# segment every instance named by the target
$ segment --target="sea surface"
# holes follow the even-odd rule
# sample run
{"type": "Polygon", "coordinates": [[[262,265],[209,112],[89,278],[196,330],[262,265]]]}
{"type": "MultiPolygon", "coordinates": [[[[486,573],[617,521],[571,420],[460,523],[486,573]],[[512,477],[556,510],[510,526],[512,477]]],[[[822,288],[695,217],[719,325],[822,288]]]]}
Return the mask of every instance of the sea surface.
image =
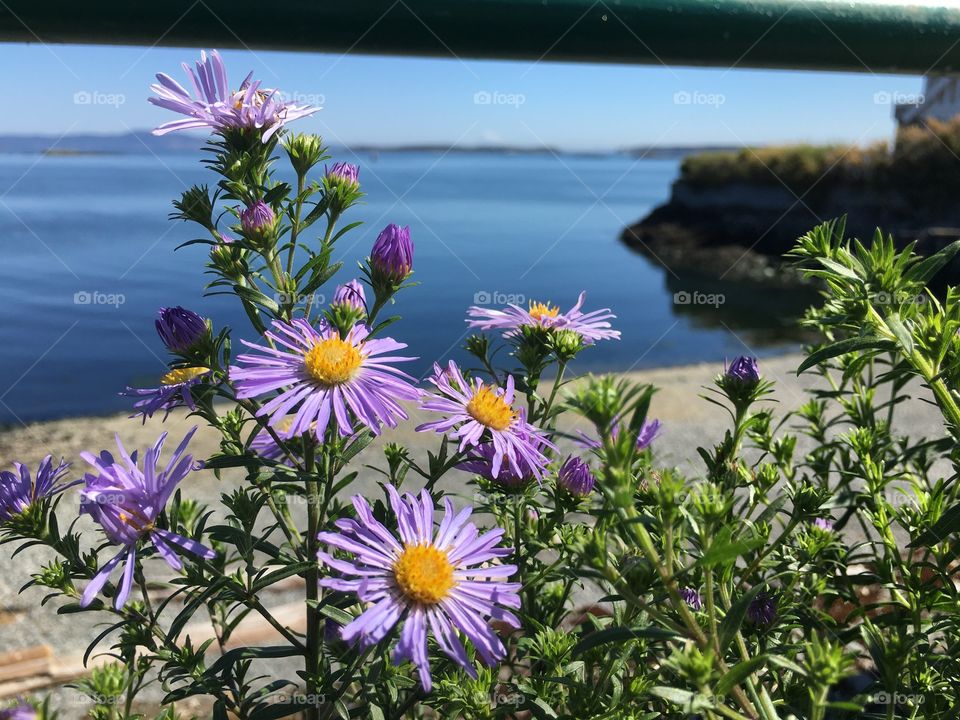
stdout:
{"type": "MultiPolygon", "coordinates": [[[[466,308],[477,303],[549,301],[566,310],[586,290],[585,309],[612,308],[623,338],[587,349],[578,361],[579,371],[613,371],[708,361],[721,368],[725,358],[745,353],[764,355],[796,349],[795,308],[778,292],[700,283],[676,277],[619,243],[619,231],[667,199],[679,160],[577,156],[388,152],[336,158],[359,162],[366,203],[352,210],[352,219],[365,223],[339,240],[334,256],[345,264],[336,281],[350,280],[378,233],[388,222],[410,225],[415,244],[416,288],[403,292],[392,310],[403,317],[389,331],[421,359],[410,368],[419,377],[436,361],[463,357],[466,308]],[[700,304],[674,302],[677,292],[701,293],[700,304]]],[[[0,424],[121,411],[131,403],[117,394],[128,385],[151,386],[164,371],[165,353],[152,324],[159,306],[183,304],[213,318],[217,327],[231,326],[241,338],[251,334],[240,305],[231,297],[204,297],[206,246],[175,247],[199,235],[189,224],[169,221],[170,201],[190,184],[214,182],[195,154],[85,156],[1,155],[0,165],[0,424]]]]}

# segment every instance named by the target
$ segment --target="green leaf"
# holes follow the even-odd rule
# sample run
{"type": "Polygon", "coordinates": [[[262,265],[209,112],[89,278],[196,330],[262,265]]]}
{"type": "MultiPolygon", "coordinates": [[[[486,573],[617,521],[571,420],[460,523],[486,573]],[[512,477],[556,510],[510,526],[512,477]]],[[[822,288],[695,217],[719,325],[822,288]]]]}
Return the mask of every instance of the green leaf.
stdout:
{"type": "Polygon", "coordinates": [[[253,646],[236,648],[227,652],[211,665],[207,671],[208,675],[215,675],[235,665],[242,660],[257,659],[265,660],[292,657],[302,654],[298,649],[290,646],[253,646]]]}
{"type": "Polygon", "coordinates": [[[819,364],[828,359],[859,350],[869,349],[882,350],[888,350],[894,347],[892,342],[877,336],[861,336],[842,340],[819,349],[808,356],[800,365],[797,371],[798,375],[811,367],[819,364]]]}
{"type": "Polygon", "coordinates": [[[714,708],[714,703],[704,695],[676,688],[664,686],[656,686],[650,689],[650,694],[659,697],[679,706],[687,712],[695,712],[714,708]]]}
{"type": "Polygon", "coordinates": [[[771,655],[767,658],[771,665],[772,664],[794,673],[800,677],[806,677],[806,672],[802,666],[782,656],[776,655],[771,655]]]}
{"type": "Polygon", "coordinates": [[[832,709],[845,711],[862,712],[864,708],[863,704],[850,701],[833,701],[826,703],[824,707],[828,709],[832,709]]]}
{"type": "Polygon", "coordinates": [[[775,515],[779,512],[788,499],[786,494],[781,494],[771,501],[761,514],[757,518],[755,522],[757,525],[768,522],[773,519],[775,515]]]}
{"type": "Polygon", "coordinates": [[[204,469],[222,469],[245,466],[258,463],[258,459],[252,455],[218,455],[208,459],[204,463],[204,469]]]}
{"type": "Polygon", "coordinates": [[[957,504],[944,511],[939,520],[929,529],[909,543],[908,547],[926,546],[936,544],[942,542],[947,536],[960,531],[960,504],[957,504]]]}
{"type": "Polygon", "coordinates": [[[714,538],[710,545],[698,561],[696,565],[709,568],[713,566],[727,564],[763,545],[764,537],[757,535],[750,535],[736,539],[732,538],[733,528],[726,527],[714,538]]]}
{"type": "Polygon", "coordinates": [[[342,609],[329,605],[318,605],[316,609],[321,614],[333,620],[342,626],[346,625],[353,621],[354,617],[342,609]]]}
{"type": "Polygon", "coordinates": [[[767,657],[764,653],[741,662],[734,666],[719,679],[715,687],[715,694],[722,696],[727,695],[733,688],[739,684],[757,669],[765,664],[767,657]]]}
{"type": "Polygon", "coordinates": [[[608,643],[621,642],[636,639],[665,640],[679,637],[677,633],[663,628],[655,627],[638,628],[614,627],[591,633],[582,639],[573,649],[572,654],[576,656],[594,648],[608,643]]]}
{"type": "Polygon", "coordinates": [[[89,644],[83,656],[82,665],[86,667],[91,654],[100,642],[102,640],[113,631],[118,629],[125,625],[126,620],[123,620],[116,623],[109,625],[105,630],[98,634],[94,640],[89,644]]]}
{"type": "Polygon", "coordinates": [[[529,701],[527,707],[535,718],[557,718],[557,713],[550,705],[540,698],[534,698],[529,701]]]}
{"type": "Polygon", "coordinates": [[[933,255],[923,260],[912,267],[904,273],[903,278],[906,280],[920,283],[927,284],[940,269],[950,262],[960,249],[960,239],[948,245],[933,255]]]}
{"type": "Polygon", "coordinates": [[[860,281],[861,279],[853,270],[835,261],[822,257],[818,257],[817,260],[825,267],[834,273],[850,279],[860,281]]]}
{"type": "Polygon", "coordinates": [[[303,561],[305,562],[294,563],[260,577],[252,586],[252,592],[257,593],[275,583],[294,575],[304,574],[316,564],[315,561],[303,561]]]}
{"type": "Polygon", "coordinates": [[[914,350],[913,337],[898,313],[894,313],[885,319],[887,325],[896,338],[904,354],[910,355],[914,350]]]}
{"type": "Polygon", "coordinates": [[[747,609],[751,603],[761,591],[765,585],[760,584],[753,587],[736,601],[727,612],[720,624],[718,640],[721,652],[727,648],[740,628],[747,609]]]}

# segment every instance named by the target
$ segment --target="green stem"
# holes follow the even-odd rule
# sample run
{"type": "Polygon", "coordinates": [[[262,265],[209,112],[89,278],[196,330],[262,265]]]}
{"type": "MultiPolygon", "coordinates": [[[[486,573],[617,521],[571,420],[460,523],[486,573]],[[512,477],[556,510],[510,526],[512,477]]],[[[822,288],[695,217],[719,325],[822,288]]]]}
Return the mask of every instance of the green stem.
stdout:
{"type": "Polygon", "coordinates": [[[303,204],[303,195],[305,187],[305,175],[298,173],[297,190],[297,199],[295,205],[295,211],[291,229],[290,246],[287,259],[286,268],[287,275],[291,275],[292,273],[297,241],[299,230],[303,204]]]}
{"type": "Polygon", "coordinates": [[[251,603],[250,607],[257,611],[271,626],[293,646],[302,651],[307,650],[302,642],[287,628],[280,623],[258,599],[251,603]]]}
{"type": "Polygon", "coordinates": [[[823,720],[825,715],[827,695],[827,688],[821,688],[816,693],[811,695],[811,703],[810,720],[823,720]]]}
{"type": "Polygon", "coordinates": [[[549,396],[547,401],[544,405],[541,420],[545,425],[543,426],[547,429],[552,428],[553,423],[550,422],[549,415],[555,401],[559,389],[562,383],[566,367],[566,362],[559,361],[557,375],[555,379],[549,396]]]}
{"type": "MultiPolygon", "coordinates": [[[[338,216],[336,215],[328,216],[327,228],[322,243],[323,247],[326,248],[330,241],[338,216]]],[[[304,313],[304,318],[309,322],[311,322],[311,315],[314,301],[315,293],[311,293],[306,302],[304,313]]],[[[370,324],[372,327],[372,322],[370,324]]]]}
{"type": "MultiPolygon", "coordinates": [[[[322,641],[322,632],[319,614],[316,609],[319,591],[319,565],[312,561],[305,578],[307,619],[306,628],[306,661],[305,665],[307,692],[308,697],[319,697],[317,681],[319,671],[320,649],[322,641]]],[[[318,546],[317,537],[320,525],[319,506],[319,483],[314,468],[314,458],[315,446],[312,441],[305,440],[305,448],[304,469],[306,474],[307,508],[308,513],[306,546],[308,559],[316,558],[318,546]]],[[[318,705],[311,704],[306,713],[307,720],[319,720],[320,714],[318,705]]]]}
{"type": "Polygon", "coordinates": [[[714,581],[712,569],[707,569],[705,576],[705,596],[710,635],[715,653],[720,657],[721,653],[719,642],[719,637],[714,592],[714,581]]]}

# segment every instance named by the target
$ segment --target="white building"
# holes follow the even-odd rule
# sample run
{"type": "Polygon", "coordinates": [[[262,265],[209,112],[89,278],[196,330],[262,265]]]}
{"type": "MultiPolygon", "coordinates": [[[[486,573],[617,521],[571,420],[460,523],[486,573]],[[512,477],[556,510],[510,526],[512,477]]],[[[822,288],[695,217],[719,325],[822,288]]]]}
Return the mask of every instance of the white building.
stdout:
{"type": "Polygon", "coordinates": [[[917,124],[931,118],[943,121],[950,120],[960,113],[960,75],[935,75],[925,77],[923,93],[916,97],[901,98],[907,101],[902,103],[899,97],[895,98],[894,115],[900,126],[917,124]]]}

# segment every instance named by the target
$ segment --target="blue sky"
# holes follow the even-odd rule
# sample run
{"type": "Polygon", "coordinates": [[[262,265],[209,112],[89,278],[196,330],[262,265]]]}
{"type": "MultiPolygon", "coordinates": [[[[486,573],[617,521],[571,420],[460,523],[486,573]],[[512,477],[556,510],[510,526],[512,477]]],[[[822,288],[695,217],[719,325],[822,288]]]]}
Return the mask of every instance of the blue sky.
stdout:
{"type": "MultiPolygon", "coordinates": [[[[915,98],[921,91],[921,78],[914,76],[685,68],[401,58],[245,51],[225,51],[232,83],[237,85],[249,69],[268,86],[280,87],[295,97],[323,104],[323,112],[302,122],[302,129],[322,132],[328,142],[382,144],[433,143],[475,145],[498,143],[522,146],[552,145],[567,149],[596,150],[649,145],[776,143],[801,141],[866,143],[893,135],[890,100],[915,98]]],[[[119,132],[152,127],[171,118],[169,114],[144,102],[154,73],[162,69],[182,81],[181,60],[194,61],[199,51],[188,49],[7,44],[0,46],[0,66],[21,70],[6,73],[6,94],[22,112],[5,112],[0,119],[0,134],[119,132]]]]}

